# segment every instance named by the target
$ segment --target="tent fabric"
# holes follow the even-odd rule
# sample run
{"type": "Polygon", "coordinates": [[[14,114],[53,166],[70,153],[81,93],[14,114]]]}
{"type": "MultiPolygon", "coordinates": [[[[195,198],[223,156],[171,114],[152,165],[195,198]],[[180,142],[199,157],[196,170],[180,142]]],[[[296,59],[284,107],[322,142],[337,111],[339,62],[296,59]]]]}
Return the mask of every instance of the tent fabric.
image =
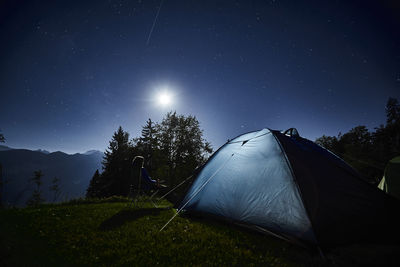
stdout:
{"type": "MultiPolygon", "coordinates": [[[[276,136],[282,145],[288,157],[295,174],[295,178],[300,186],[304,202],[317,239],[319,244],[326,245],[337,245],[349,243],[377,241],[388,241],[391,235],[399,237],[399,220],[397,213],[400,209],[400,204],[384,194],[373,186],[364,181],[350,166],[343,167],[344,162],[338,161],[336,156],[330,153],[316,153],[317,145],[303,138],[299,139],[287,138],[276,132],[276,136]]],[[[392,240],[399,242],[396,238],[392,240]]]]}
{"type": "Polygon", "coordinates": [[[400,156],[398,156],[389,161],[385,169],[384,174],[384,175],[378,186],[379,188],[380,189],[392,196],[397,198],[400,199],[400,156]]]}
{"type": "Polygon", "coordinates": [[[287,136],[277,131],[262,129],[264,130],[244,134],[228,142],[215,153],[198,173],[179,206],[187,212],[208,214],[255,227],[310,244],[325,246],[382,239],[381,233],[390,229],[392,235],[400,236],[396,224],[400,223],[392,211],[399,208],[399,203],[388,197],[384,193],[363,181],[353,169],[332,153],[297,135],[287,136]]]}

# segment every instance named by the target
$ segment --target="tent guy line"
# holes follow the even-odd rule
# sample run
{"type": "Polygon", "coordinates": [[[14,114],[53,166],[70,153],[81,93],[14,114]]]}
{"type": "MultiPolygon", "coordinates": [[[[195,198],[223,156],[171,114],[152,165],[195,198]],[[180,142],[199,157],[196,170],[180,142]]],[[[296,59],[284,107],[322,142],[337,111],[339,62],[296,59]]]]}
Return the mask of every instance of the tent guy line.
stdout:
{"type": "Polygon", "coordinates": [[[234,152],[225,162],[225,163],[220,166],[220,168],[215,171],[201,187],[196,190],[190,198],[172,217],[159,231],[160,232],[179,214],[194,197],[202,190],[217,173],[225,167],[227,162],[234,156],[234,152]]]}
{"type": "Polygon", "coordinates": [[[400,235],[400,219],[394,211],[399,209],[400,202],[365,181],[348,165],[335,155],[311,141],[299,136],[297,130],[283,133],[274,130],[265,129],[238,136],[218,149],[195,176],[193,182],[186,192],[184,197],[177,206],[178,211],[162,229],[181,212],[215,217],[235,223],[244,224],[253,229],[264,232],[271,232],[308,247],[313,247],[319,250],[335,246],[361,242],[386,243],[398,242],[400,235]]]}

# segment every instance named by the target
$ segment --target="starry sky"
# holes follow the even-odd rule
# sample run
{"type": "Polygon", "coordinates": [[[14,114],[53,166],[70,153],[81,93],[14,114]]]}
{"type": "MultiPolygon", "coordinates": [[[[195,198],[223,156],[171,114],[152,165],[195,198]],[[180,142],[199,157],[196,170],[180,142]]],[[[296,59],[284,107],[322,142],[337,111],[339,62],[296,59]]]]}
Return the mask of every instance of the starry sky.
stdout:
{"type": "Polygon", "coordinates": [[[96,1],[10,1],[0,3],[0,128],[6,139],[6,145],[19,148],[57,150],[73,153],[94,149],[104,150],[119,124],[133,136],[137,136],[148,118],[159,122],[168,110],[176,110],[178,114],[195,115],[200,122],[206,139],[210,141],[215,149],[238,134],[267,127],[282,130],[295,126],[302,136],[312,140],[323,135],[336,135],[358,125],[365,125],[371,129],[385,122],[385,104],[389,97],[400,98],[400,8],[396,1],[187,1],[180,0],[96,1]],[[167,88],[174,101],[167,107],[161,106],[154,100],[158,92],[167,88]]]}

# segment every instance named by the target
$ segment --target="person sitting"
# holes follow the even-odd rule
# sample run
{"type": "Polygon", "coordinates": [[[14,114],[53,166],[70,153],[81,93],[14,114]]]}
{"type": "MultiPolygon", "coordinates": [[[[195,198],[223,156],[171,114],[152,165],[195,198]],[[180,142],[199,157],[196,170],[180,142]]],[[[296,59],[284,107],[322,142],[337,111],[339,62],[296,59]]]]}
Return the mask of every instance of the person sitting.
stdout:
{"type": "Polygon", "coordinates": [[[148,175],[147,171],[143,166],[142,168],[142,173],[141,171],[143,181],[145,182],[144,185],[146,187],[154,187],[152,188],[146,188],[149,189],[159,189],[164,187],[166,186],[162,185],[160,179],[153,179],[148,175]]]}

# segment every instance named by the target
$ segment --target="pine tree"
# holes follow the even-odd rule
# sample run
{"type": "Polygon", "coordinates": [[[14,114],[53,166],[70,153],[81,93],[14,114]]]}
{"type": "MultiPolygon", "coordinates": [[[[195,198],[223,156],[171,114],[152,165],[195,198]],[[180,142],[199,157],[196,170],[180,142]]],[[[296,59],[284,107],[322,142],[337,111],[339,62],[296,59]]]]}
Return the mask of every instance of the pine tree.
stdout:
{"type": "Polygon", "coordinates": [[[107,150],[106,149],[103,163],[103,172],[99,179],[100,187],[99,197],[108,197],[114,195],[121,195],[126,196],[129,192],[129,186],[131,182],[131,163],[134,155],[132,149],[132,147],[129,142],[129,134],[123,130],[121,125],[114,134],[107,150]]]}
{"type": "Polygon", "coordinates": [[[395,124],[396,122],[400,122],[400,105],[397,99],[395,98],[391,98],[391,96],[388,100],[385,109],[386,107],[387,124],[395,124]]]}
{"type": "Polygon", "coordinates": [[[393,98],[389,98],[386,107],[387,122],[386,129],[386,133],[387,137],[390,141],[390,148],[388,152],[388,156],[389,154],[391,158],[392,157],[399,155],[400,151],[400,105],[397,99],[393,98]]]}
{"type": "Polygon", "coordinates": [[[87,187],[86,198],[96,198],[102,196],[100,195],[101,191],[100,186],[101,185],[100,174],[98,170],[96,170],[90,182],[88,189],[87,187]]]}
{"type": "Polygon", "coordinates": [[[154,168],[158,163],[159,158],[158,157],[158,146],[159,146],[157,138],[157,124],[154,124],[152,120],[149,118],[146,123],[146,125],[142,127],[141,136],[135,140],[136,142],[136,147],[141,154],[145,159],[145,168],[151,172],[155,169],[154,168]]]}

